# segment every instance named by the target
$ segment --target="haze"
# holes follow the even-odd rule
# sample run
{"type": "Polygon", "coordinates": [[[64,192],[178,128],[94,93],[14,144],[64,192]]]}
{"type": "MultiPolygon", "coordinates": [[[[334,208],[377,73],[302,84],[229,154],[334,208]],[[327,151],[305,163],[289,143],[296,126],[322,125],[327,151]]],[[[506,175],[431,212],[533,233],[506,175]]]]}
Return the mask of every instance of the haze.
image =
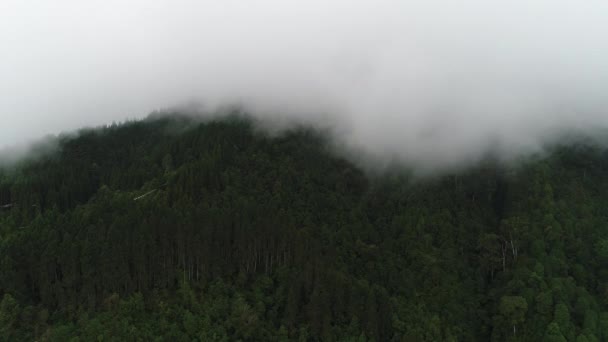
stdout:
{"type": "Polygon", "coordinates": [[[472,0],[456,1],[322,1],[318,0],[208,1],[162,0],[112,1],[41,1],[3,0],[0,4],[0,146],[18,144],[52,133],[144,116],[151,111],[197,100],[209,108],[224,104],[239,103],[266,120],[295,120],[336,129],[338,142],[361,150],[379,160],[394,160],[426,168],[437,168],[470,162],[492,152],[508,158],[538,150],[571,131],[591,133],[608,127],[607,103],[608,77],[608,5],[605,1],[527,0],[504,2],[472,0]]]}

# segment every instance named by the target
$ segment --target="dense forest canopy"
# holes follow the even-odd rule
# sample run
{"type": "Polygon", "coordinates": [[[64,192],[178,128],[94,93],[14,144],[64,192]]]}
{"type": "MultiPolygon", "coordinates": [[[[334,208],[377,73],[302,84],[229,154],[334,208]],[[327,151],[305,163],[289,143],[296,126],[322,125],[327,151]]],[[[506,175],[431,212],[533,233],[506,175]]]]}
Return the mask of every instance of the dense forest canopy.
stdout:
{"type": "Polygon", "coordinates": [[[94,129],[59,138],[57,150],[0,169],[0,341],[48,340],[53,341],[254,341],[607,341],[608,333],[608,153],[587,143],[558,146],[545,156],[529,159],[512,168],[486,161],[461,172],[413,181],[406,171],[393,170],[374,176],[328,150],[325,135],[302,127],[271,138],[256,131],[248,119],[235,116],[205,122],[173,114],[94,129]]]}

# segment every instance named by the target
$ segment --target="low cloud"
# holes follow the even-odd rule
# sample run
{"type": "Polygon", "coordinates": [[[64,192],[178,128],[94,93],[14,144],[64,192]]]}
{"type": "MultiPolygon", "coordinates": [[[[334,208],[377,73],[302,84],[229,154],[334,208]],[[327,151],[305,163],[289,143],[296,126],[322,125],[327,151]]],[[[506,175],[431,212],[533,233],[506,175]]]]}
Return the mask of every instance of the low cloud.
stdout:
{"type": "Polygon", "coordinates": [[[263,120],[296,121],[335,129],[338,143],[362,151],[378,162],[395,161],[423,169],[437,169],[464,165],[492,153],[506,159],[537,151],[571,133],[595,134],[608,127],[608,39],[607,2],[599,1],[542,0],[499,3],[478,0],[450,1],[319,1],[270,0],[244,1],[93,0],[23,1],[8,0],[1,3],[0,42],[3,50],[0,59],[0,145],[14,144],[49,133],[145,116],[149,111],[195,100],[210,108],[238,102],[263,120]]]}

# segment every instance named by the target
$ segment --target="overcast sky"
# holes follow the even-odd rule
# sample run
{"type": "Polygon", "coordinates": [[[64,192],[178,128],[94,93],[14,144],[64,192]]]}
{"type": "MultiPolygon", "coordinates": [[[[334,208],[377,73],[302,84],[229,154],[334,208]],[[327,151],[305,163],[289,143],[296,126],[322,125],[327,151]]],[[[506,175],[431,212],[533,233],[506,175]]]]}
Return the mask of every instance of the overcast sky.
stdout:
{"type": "Polygon", "coordinates": [[[316,0],[198,0],[1,0],[0,11],[0,146],[17,144],[51,133],[143,116],[153,110],[196,100],[211,105],[234,102],[247,103],[258,115],[274,114],[320,124],[337,123],[342,143],[363,148],[372,155],[430,166],[448,165],[481,157],[489,148],[512,154],[535,150],[544,141],[558,139],[561,131],[572,129],[585,131],[608,126],[608,1],[588,0],[439,1],[435,0],[368,1],[316,0]]]}

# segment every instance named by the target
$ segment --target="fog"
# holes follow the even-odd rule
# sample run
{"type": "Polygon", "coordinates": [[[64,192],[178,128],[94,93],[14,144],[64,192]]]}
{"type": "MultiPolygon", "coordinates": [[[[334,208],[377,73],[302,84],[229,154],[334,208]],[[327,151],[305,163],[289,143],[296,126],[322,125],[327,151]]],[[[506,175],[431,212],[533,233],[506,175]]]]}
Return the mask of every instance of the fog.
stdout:
{"type": "Polygon", "coordinates": [[[45,135],[132,118],[140,118],[154,110],[197,101],[209,108],[234,103],[242,104],[256,116],[265,120],[297,121],[334,129],[337,143],[360,151],[378,162],[396,161],[424,169],[442,168],[466,164],[492,153],[504,160],[537,151],[573,131],[594,135],[608,127],[607,101],[608,95],[608,5],[605,1],[533,0],[502,2],[474,0],[333,1],[309,0],[212,1],[158,0],[53,0],[40,1],[2,0],[0,6],[0,146],[20,144],[45,135]]]}

